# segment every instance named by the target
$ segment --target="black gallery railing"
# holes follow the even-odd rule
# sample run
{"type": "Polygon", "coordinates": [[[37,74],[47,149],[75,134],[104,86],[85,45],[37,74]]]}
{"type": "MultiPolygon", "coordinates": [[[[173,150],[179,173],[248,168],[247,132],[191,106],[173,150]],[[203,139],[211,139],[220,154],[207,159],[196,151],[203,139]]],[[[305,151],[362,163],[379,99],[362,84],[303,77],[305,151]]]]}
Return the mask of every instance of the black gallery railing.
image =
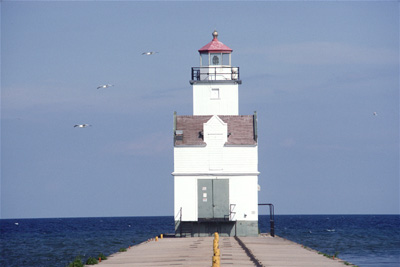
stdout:
{"type": "Polygon", "coordinates": [[[192,67],[191,76],[191,80],[196,81],[218,80],[240,80],[240,78],[239,67],[234,67],[214,66],[210,66],[208,67],[192,67]]]}

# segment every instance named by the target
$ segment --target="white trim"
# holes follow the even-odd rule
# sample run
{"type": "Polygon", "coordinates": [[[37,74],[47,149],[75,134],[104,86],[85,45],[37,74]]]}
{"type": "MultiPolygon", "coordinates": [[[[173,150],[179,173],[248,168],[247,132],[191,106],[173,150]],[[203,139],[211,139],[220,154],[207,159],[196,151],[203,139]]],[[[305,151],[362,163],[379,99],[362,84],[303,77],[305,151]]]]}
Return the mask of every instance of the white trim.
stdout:
{"type": "Polygon", "coordinates": [[[206,147],[207,145],[208,144],[193,145],[178,145],[176,144],[173,146],[178,147],[206,147]]]}
{"type": "Polygon", "coordinates": [[[248,173],[220,173],[216,172],[204,173],[184,173],[174,172],[170,174],[174,176],[259,176],[260,174],[260,172],[248,173]]]}
{"type": "Polygon", "coordinates": [[[238,144],[228,144],[228,142],[224,144],[224,147],[256,147],[259,145],[255,144],[242,144],[244,145],[238,144]]]}

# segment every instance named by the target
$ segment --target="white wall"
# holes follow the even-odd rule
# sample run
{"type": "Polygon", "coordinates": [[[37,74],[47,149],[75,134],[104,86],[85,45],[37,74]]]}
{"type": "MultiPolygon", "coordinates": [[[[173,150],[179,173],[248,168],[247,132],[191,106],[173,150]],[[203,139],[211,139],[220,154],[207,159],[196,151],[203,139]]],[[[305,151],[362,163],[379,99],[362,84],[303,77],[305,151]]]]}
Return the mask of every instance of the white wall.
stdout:
{"type": "Polygon", "coordinates": [[[250,221],[254,221],[258,220],[258,192],[257,188],[258,180],[258,176],[236,176],[232,177],[222,176],[174,176],[174,199],[175,197],[174,206],[174,213],[176,217],[175,220],[179,220],[179,212],[182,207],[182,221],[197,221],[198,217],[198,196],[197,179],[229,179],[229,204],[236,204],[234,210],[235,214],[231,220],[250,221]]]}
{"type": "Polygon", "coordinates": [[[197,221],[197,209],[198,211],[197,204],[197,180],[193,177],[178,176],[174,178],[174,212],[175,220],[180,220],[180,210],[182,207],[182,221],[197,221]]]}
{"type": "MultiPolygon", "coordinates": [[[[221,155],[216,159],[214,159],[214,163],[218,158],[218,171],[226,173],[254,173],[258,172],[258,146],[227,146],[221,148],[221,155]]],[[[205,173],[203,174],[211,173],[215,173],[215,169],[213,166],[212,158],[208,155],[213,152],[214,147],[204,146],[206,147],[197,147],[174,147],[174,172],[183,173],[205,173]]]]}
{"type": "Polygon", "coordinates": [[[207,145],[202,147],[190,146],[174,146],[174,191],[175,200],[174,202],[175,216],[178,215],[180,208],[182,208],[182,221],[198,221],[198,187],[198,179],[229,179],[229,204],[236,204],[235,208],[236,216],[231,220],[252,221],[258,221],[258,146],[223,146],[227,140],[227,124],[222,121],[219,117],[213,116],[208,122],[204,124],[204,140],[207,145]]]}
{"type": "Polygon", "coordinates": [[[238,115],[239,113],[238,84],[232,83],[200,83],[198,84],[193,84],[193,115],[238,115]],[[219,99],[213,98],[211,92],[213,88],[219,88],[219,99]]]}
{"type": "Polygon", "coordinates": [[[229,189],[230,197],[229,195],[230,204],[236,204],[234,211],[236,212],[235,217],[234,215],[233,220],[247,220],[251,221],[258,220],[258,176],[237,176],[229,179],[229,189]]]}

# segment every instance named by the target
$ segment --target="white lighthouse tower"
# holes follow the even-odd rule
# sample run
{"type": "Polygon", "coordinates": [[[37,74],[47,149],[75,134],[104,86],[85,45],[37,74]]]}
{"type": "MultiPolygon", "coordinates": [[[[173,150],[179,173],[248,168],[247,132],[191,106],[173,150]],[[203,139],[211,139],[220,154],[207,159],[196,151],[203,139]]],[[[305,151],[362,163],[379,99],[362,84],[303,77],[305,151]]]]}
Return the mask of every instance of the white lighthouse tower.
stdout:
{"type": "Polygon", "coordinates": [[[212,41],[198,50],[200,54],[200,67],[192,67],[191,83],[193,87],[193,115],[187,116],[174,115],[174,178],[174,196],[175,230],[177,236],[208,236],[217,231],[221,235],[236,236],[258,236],[258,162],[257,121],[256,112],[252,115],[239,115],[239,84],[241,84],[239,68],[231,66],[231,49],[218,40],[218,33],[214,30],[212,41]]]}
{"type": "Polygon", "coordinates": [[[241,82],[239,79],[239,68],[235,67],[231,67],[231,56],[232,50],[218,40],[218,34],[215,30],[213,33],[213,40],[199,50],[200,56],[200,67],[192,68],[192,79],[190,82],[193,86],[193,115],[238,115],[238,86],[241,82]]]}

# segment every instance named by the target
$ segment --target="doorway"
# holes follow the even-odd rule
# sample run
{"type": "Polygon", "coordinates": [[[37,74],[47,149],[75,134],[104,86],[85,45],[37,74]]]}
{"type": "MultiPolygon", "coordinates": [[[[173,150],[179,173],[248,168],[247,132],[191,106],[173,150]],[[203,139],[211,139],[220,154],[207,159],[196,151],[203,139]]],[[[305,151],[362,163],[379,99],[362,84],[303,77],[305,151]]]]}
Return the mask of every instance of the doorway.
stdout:
{"type": "Polygon", "coordinates": [[[229,220],[229,179],[198,179],[198,220],[229,220]]]}

